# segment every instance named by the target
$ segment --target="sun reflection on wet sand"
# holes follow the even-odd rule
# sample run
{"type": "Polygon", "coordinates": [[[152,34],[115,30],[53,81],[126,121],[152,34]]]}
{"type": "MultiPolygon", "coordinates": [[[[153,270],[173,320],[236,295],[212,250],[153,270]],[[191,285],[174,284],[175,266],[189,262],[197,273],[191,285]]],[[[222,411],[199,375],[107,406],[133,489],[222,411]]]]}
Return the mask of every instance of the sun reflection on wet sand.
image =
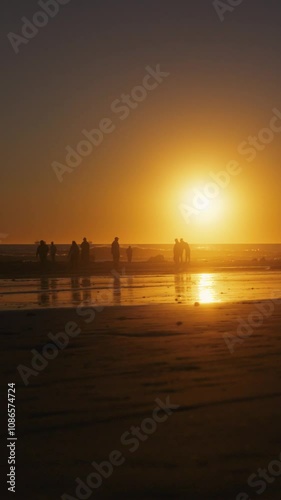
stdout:
{"type": "Polygon", "coordinates": [[[77,307],[81,302],[90,307],[98,305],[102,307],[114,305],[178,304],[192,306],[196,303],[209,305],[230,302],[252,301],[262,300],[276,296],[280,297],[281,283],[281,272],[262,271],[262,272],[251,271],[249,272],[222,272],[196,273],[179,273],[167,275],[121,275],[120,279],[104,276],[61,278],[18,279],[15,281],[11,279],[0,280],[0,309],[22,309],[64,307],[77,307]]]}
{"type": "Polygon", "coordinates": [[[214,274],[209,274],[205,273],[207,274],[200,274],[198,277],[198,302],[205,304],[218,302],[222,301],[217,297],[217,291],[215,288],[214,274]]]}

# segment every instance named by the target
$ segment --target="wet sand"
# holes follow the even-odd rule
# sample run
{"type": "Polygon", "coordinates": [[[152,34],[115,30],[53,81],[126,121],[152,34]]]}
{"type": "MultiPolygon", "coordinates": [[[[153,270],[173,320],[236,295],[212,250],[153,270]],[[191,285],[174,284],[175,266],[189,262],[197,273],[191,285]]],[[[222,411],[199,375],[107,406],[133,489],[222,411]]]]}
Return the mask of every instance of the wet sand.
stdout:
{"type": "Polygon", "coordinates": [[[82,304],[86,306],[104,305],[113,306],[172,304],[176,303],[194,306],[195,301],[201,304],[251,301],[264,300],[268,298],[281,297],[281,273],[277,271],[265,270],[239,270],[235,272],[224,271],[211,273],[203,272],[185,272],[170,274],[143,274],[122,273],[116,277],[111,274],[94,276],[56,277],[43,276],[34,278],[0,279],[0,309],[74,308],[82,304]]]}
{"type": "MultiPolygon", "coordinates": [[[[238,316],[246,318],[256,309],[253,303],[203,305],[196,307],[177,304],[104,308],[88,323],[90,315],[78,315],[75,309],[53,309],[32,311],[0,312],[0,329],[3,359],[4,382],[16,382],[17,432],[17,498],[43,500],[59,498],[66,492],[75,499],[75,478],[84,480],[94,470],[90,463],[107,460],[111,450],[120,450],[126,463],[113,469],[113,474],[88,498],[153,499],[164,498],[202,500],[234,500],[241,491],[247,493],[251,499],[260,498],[256,489],[247,485],[248,477],[280,456],[281,348],[280,320],[281,306],[277,302],[272,312],[243,342],[235,344],[234,354],[230,354],[222,336],[228,332],[236,336],[238,316]],[[59,353],[38,376],[30,376],[29,385],[25,386],[17,371],[19,363],[30,367],[32,358],[31,349],[41,351],[49,340],[47,334],[62,332],[69,321],[75,321],[82,331],[78,336],[70,339],[68,347],[59,353]],[[157,397],[165,402],[167,397],[178,407],[133,453],[119,441],[121,436],[133,426],[140,426],[146,417],[151,417],[157,397]]],[[[281,475],[268,485],[261,499],[280,500],[281,475]]]]}

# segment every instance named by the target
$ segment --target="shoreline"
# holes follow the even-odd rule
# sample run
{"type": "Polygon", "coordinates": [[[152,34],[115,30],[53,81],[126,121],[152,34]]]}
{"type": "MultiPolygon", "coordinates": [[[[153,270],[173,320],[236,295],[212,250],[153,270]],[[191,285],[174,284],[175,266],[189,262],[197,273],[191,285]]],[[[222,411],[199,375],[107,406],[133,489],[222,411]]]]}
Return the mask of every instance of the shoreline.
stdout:
{"type": "MultiPolygon", "coordinates": [[[[166,261],[158,263],[154,262],[135,262],[129,263],[124,261],[120,263],[118,271],[115,271],[121,275],[128,274],[142,275],[157,274],[163,274],[161,275],[180,273],[204,273],[256,271],[281,271],[281,264],[277,264],[273,261],[269,261],[260,265],[251,263],[248,261],[238,261],[234,262],[230,261],[216,262],[196,262],[189,264],[183,264],[176,268],[174,262],[166,261]]],[[[54,264],[48,262],[46,267],[42,268],[38,262],[30,261],[31,262],[17,261],[7,261],[5,262],[0,262],[0,279],[7,279],[34,278],[43,276],[54,277],[62,277],[83,276],[106,275],[114,274],[114,268],[112,261],[98,262],[93,262],[87,267],[82,267],[75,271],[71,270],[68,262],[57,262],[54,264]]]]}

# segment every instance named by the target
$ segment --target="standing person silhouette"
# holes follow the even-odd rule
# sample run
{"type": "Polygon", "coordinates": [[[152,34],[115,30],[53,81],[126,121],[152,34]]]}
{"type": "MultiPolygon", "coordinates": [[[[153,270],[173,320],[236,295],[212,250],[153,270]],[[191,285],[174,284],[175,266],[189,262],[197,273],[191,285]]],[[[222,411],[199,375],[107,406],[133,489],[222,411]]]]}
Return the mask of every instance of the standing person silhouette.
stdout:
{"type": "Polygon", "coordinates": [[[173,251],[174,255],[174,261],[177,268],[178,268],[180,260],[181,246],[178,239],[175,239],[175,243],[173,251]]]}
{"type": "Polygon", "coordinates": [[[120,253],[119,238],[117,237],[116,236],[111,246],[111,251],[113,258],[114,269],[118,269],[120,258],[120,253]]]}
{"type": "Polygon", "coordinates": [[[183,239],[181,237],[179,244],[179,249],[180,259],[179,259],[182,264],[183,262],[183,256],[185,248],[185,244],[183,239]]]}
{"type": "Polygon", "coordinates": [[[183,254],[185,254],[185,263],[190,263],[190,248],[189,244],[182,239],[180,241],[181,248],[182,246],[181,262],[183,262],[184,261],[183,254]]]}
{"type": "Polygon", "coordinates": [[[191,252],[189,244],[186,241],[185,245],[186,257],[186,262],[190,263],[191,259],[191,252]]]}
{"type": "Polygon", "coordinates": [[[90,260],[90,245],[86,238],[84,236],[83,241],[80,246],[81,250],[81,263],[84,265],[88,265],[90,260]]]}
{"type": "Polygon", "coordinates": [[[52,263],[55,263],[56,256],[57,252],[57,248],[52,240],[50,247],[50,254],[52,263]]]}
{"type": "Polygon", "coordinates": [[[72,244],[69,251],[69,255],[70,263],[72,270],[74,270],[74,271],[78,269],[79,258],[80,256],[80,251],[78,246],[76,242],[72,240],[72,244]]]}
{"type": "Polygon", "coordinates": [[[126,251],[127,257],[128,262],[131,263],[132,261],[133,251],[131,246],[129,246],[126,251]]]}
{"type": "Polygon", "coordinates": [[[39,257],[40,262],[42,266],[45,266],[47,261],[47,257],[49,252],[49,248],[45,241],[41,240],[39,245],[37,248],[36,255],[37,259],[39,257]]]}

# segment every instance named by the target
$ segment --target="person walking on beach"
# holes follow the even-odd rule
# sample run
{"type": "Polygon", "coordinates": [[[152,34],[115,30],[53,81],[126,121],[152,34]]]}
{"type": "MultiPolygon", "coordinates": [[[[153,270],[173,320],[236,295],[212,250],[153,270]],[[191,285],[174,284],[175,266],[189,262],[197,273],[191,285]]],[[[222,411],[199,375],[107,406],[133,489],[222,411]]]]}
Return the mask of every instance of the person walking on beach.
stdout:
{"type": "Polygon", "coordinates": [[[111,246],[111,251],[113,258],[114,269],[118,269],[120,258],[120,253],[119,238],[117,237],[116,236],[111,246]]]}
{"type": "Polygon", "coordinates": [[[47,257],[49,252],[49,248],[45,241],[41,240],[39,245],[37,248],[36,255],[37,259],[39,257],[41,265],[43,266],[45,265],[47,261],[47,257]]]}
{"type": "Polygon", "coordinates": [[[77,270],[78,268],[79,259],[80,255],[80,251],[78,246],[76,242],[72,240],[72,244],[70,248],[68,258],[69,256],[71,268],[74,270],[77,270]]]}
{"type": "Polygon", "coordinates": [[[127,257],[128,262],[131,263],[132,261],[132,259],[133,251],[131,246],[129,246],[126,251],[127,257]]]}
{"type": "Polygon", "coordinates": [[[179,244],[179,257],[180,263],[183,263],[183,258],[184,250],[185,248],[183,239],[181,237],[179,244]]]}
{"type": "Polygon", "coordinates": [[[52,263],[55,263],[56,256],[57,252],[57,248],[52,240],[50,247],[50,254],[52,263]]]}
{"type": "Polygon", "coordinates": [[[81,263],[84,265],[88,265],[90,260],[90,245],[85,236],[83,239],[83,241],[80,246],[81,250],[81,263]]]}
{"type": "Polygon", "coordinates": [[[190,263],[190,248],[189,244],[182,239],[180,240],[180,244],[182,248],[181,262],[183,262],[183,255],[185,252],[185,263],[190,263]]]}
{"type": "Polygon", "coordinates": [[[173,251],[174,255],[174,261],[177,268],[179,265],[180,260],[181,246],[178,239],[175,239],[175,243],[173,251]]]}

